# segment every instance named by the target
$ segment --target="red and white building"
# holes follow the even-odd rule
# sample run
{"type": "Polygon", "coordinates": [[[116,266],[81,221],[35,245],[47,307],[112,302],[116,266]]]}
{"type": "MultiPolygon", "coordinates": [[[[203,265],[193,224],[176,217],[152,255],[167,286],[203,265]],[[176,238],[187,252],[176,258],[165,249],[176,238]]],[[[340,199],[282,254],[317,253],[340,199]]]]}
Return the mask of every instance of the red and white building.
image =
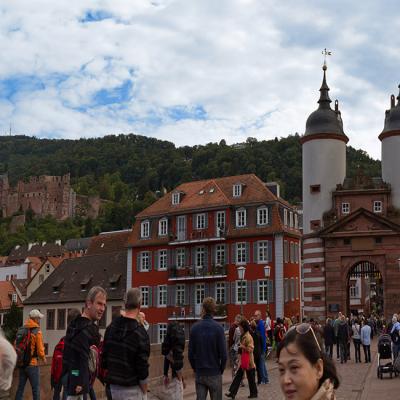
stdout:
{"type": "Polygon", "coordinates": [[[127,285],[141,288],[146,316],[152,327],[151,336],[152,342],[160,342],[165,334],[168,321],[175,319],[184,322],[187,328],[201,317],[201,305],[205,296],[213,296],[218,304],[217,318],[224,324],[232,320],[242,307],[245,315],[250,316],[260,307],[264,313],[268,308],[274,317],[300,315],[300,232],[298,228],[299,219],[296,210],[279,196],[279,187],[276,183],[266,184],[253,174],[191,182],[182,184],[137,215],[131,236],[128,242],[128,267],[127,285]],[[238,273],[244,266],[245,272],[243,281],[238,273]]]}

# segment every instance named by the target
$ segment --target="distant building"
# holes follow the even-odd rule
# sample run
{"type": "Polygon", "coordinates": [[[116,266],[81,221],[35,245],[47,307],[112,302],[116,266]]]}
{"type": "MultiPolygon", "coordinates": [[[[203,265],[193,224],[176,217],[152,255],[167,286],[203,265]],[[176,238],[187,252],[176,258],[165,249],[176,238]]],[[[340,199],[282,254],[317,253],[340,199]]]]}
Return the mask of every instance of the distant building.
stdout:
{"type": "Polygon", "coordinates": [[[1,281],[0,284],[0,327],[2,327],[4,323],[4,316],[10,309],[12,304],[15,303],[19,306],[22,306],[21,300],[18,295],[18,294],[13,285],[10,281],[1,281]]]}
{"type": "Polygon", "coordinates": [[[188,332],[191,325],[200,318],[202,300],[207,296],[213,296],[218,304],[217,319],[227,326],[243,306],[244,314],[250,317],[258,307],[264,312],[269,309],[274,317],[300,315],[300,271],[298,215],[293,207],[281,198],[278,184],[266,184],[252,174],[191,182],[182,184],[137,215],[132,234],[128,243],[128,286],[140,287],[143,297],[143,307],[150,325],[151,342],[161,342],[165,334],[168,321],[177,320],[185,323],[188,332]],[[245,267],[244,280],[239,279],[238,273],[245,267]]]}
{"type": "Polygon", "coordinates": [[[325,65],[322,85],[320,89],[319,107],[307,119],[305,134],[301,138],[303,154],[303,240],[304,315],[308,317],[323,319],[327,316],[335,316],[340,311],[348,314],[361,312],[368,314],[374,312],[388,316],[400,310],[400,173],[400,94],[397,98],[397,105],[392,94],[390,108],[386,113],[384,129],[379,138],[382,143],[382,177],[370,178],[365,176],[360,168],[354,177],[348,177],[346,169],[346,146],[348,139],[343,129],[343,124],[337,100],[333,110],[330,105],[329,90],[326,80],[326,69],[325,65]]]}

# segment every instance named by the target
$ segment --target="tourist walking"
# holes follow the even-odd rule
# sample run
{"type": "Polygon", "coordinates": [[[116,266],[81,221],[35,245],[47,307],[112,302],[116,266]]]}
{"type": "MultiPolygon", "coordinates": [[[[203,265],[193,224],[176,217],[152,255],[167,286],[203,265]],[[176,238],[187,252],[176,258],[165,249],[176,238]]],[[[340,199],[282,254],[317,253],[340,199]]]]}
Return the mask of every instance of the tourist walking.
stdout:
{"type": "Polygon", "coordinates": [[[142,323],[140,313],[142,298],[140,289],[136,288],[130,288],[125,295],[125,312],[120,316],[115,318],[107,328],[105,333],[103,346],[102,363],[102,368],[107,371],[105,378],[106,383],[110,386],[111,396],[113,400],[141,400],[147,398],[147,383],[149,372],[150,341],[147,332],[142,323]]]}
{"type": "Polygon", "coordinates": [[[307,323],[302,323],[289,330],[284,339],[278,347],[277,352],[281,389],[286,399],[311,400],[335,400],[335,390],[339,385],[339,381],[335,366],[332,360],[323,353],[321,344],[311,325],[307,323]]]}
{"type": "Polygon", "coordinates": [[[262,341],[261,352],[259,360],[259,370],[262,378],[258,381],[258,384],[268,384],[269,382],[268,372],[266,366],[266,353],[267,349],[266,330],[264,321],[262,319],[261,311],[257,310],[254,315],[254,318],[257,324],[257,330],[260,334],[262,341]]]}
{"type": "Polygon", "coordinates": [[[361,323],[361,342],[363,346],[364,353],[365,359],[365,363],[367,363],[371,362],[370,346],[371,342],[371,328],[367,323],[365,319],[363,319],[361,323]]]}
{"type": "Polygon", "coordinates": [[[338,333],[340,322],[342,314],[343,313],[339,312],[338,316],[334,321],[333,323],[334,331],[335,338],[336,350],[337,361],[340,361],[340,344],[338,338],[338,333]]]}
{"type": "Polygon", "coordinates": [[[338,328],[338,333],[337,338],[340,350],[340,361],[342,364],[347,362],[348,358],[348,344],[350,340],[348,324],[344,315],[341,315],[340,320],[340,322],[338,328]]]}
{"type": "Polygon", "coordinates": [[[245,372],[248,380],[250,393],[248,398],[256,398],[258,394],[257,391],[257,386],[255,382],[255,374],[254,349],[254,343],[253,338],[250,333],[250,326],[247,320],[244,319],[240,322],[239,327],[241,331],[240,354],[240,366],[235,376],[233,381],[230,386],[229,391],[225,395],[230,398],[234,399],[238,391],[245,372]]]}
{"type": "Polygon", "coordinates": [[[391,337],[392,341],[393,355],[395,361],[400,353],[400,323],[398,320],[398,315],[394,314],[392,318],[392,326],[390,332],[391,337]]]}
{"type": "Polygon", "coordinates": [[[0,379],[0,400],[11,400],[9,391],[11,387],[12,383],[14,369],[16,365],[17,357],[16,353],[14,349],[7,339],[5,339],[0,329],[0,364],[1,368],[0,379]]]}
{"type": "Polygon", "coordinates": [[[357,318],[352,321],[352,336],[355,352],[355,362],[360,364],[361,360],[361,351],[360,353],[361,345],[361,327],[358,319],[357,318]]]}
{"type": "Polygon", "coordinates": [[[168,324],[167,332],[161,347],[162,353],[164,356],[164,384],[168,390],[169,397],[173,400],[179,400],[183,399],[183,394],[184,384],[182,370],[183,370],[183,366],[185,343],[185,333],[181,324],[177,321],[173,321],[168,324]],[[169,370],[170,366],[172,371],[172,381],[169,380],[169,370]]]}
{"type": "Polygon", "coordinates": [[[323,335],[326,354],[332,359],[333,357],[333,347],[335,339],[334,330],[332,323],[332,319],[328,318],[323,329],[323,335]]]}
{"type": "Polygon", "coordinates": [[[211,400],[222,400],[222,377],[226,364],[227,359],[225,334],[222,326],[213,319],[216,309],[216,304],[214,298],[208,297],[203,300],[202,309],[202,319],[193,325],[190,333],[188,357],[195,374],[196,390],[197,400],[205,400],[209,391],[211,400]]]}
{"type": "Polygon", "coordinates": [[[257,329],[257,324],[256,322],[253,318],[250,324],[250,333],[253,339],[254,345],[254,349],[253,353],[255,366],[256,366],[257,378],[257,382],[261,382],[261,372],[259,368],[260,365],[259,360],[261,356],[262,343],[262,339],[260,333],[257,329]]]}
{"type": "Polygon", "coordinates": [[[97,322],[102,318],[106,305],[106,291],[97,285],[89,290],[86,299],[83,313],[72,321],[68,326],[64,344],[63,365],[63,369],[66,373],[67,387],[67,399],[71,398],[76,399],[75,395],[82,399],[90,393],[90,382],[89,359],[93,353],[90,350],[92,346],[100,347],[100,336],[97,322]]]}
{"type": "Polygon", "coordinates": [[[237,371],[238,365],[238,352],[240,344],[240,333],[239,324],[243,317],[239,314],[235,316],[235,319],[229,330],[228,339],[229,357],[232,375],[232,379],[237,371]]]}
{"type": "Polygon", "coordinates": [[[267,356],[266,354],[267,358],[269,354],[270,353],[273,342],[273,324],[270,312],[268,311],[267,310],[266,315],[265,324],[267,340],[267,356]]]}
{"type": "Polygon", "coordinates": [[[29,312],[29,316],[23,327],[19,328],[17,332],[16,339],[17,365],[19,372],[19,381],[15,400],[22,400],[24,396],[24,391],[26,383],[29,380],[32,390],[32,400],[40,400],[40,373],[38,363],[39,360],[46,361],[42,332],[40,329],[40,321],[43,317],[43,314],[39,310],[35,309],[29,312]]]}

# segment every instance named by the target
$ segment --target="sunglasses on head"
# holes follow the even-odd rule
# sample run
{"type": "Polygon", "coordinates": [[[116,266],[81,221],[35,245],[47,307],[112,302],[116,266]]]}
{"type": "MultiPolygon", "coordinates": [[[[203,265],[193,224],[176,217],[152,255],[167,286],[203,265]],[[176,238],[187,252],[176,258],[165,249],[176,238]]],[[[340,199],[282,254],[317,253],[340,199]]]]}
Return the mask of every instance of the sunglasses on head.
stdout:
{"type": "Polygon", "coordinates": [[[311,331],[314,338],[316,344],[320,352],[322,351],[320,345],[316,336],[314,330],[311,325],[312,324],[306,323],[303,323],[296,325],[295,329],[298,334],[302,335],[306,334],[310,331],[311,331]]]}

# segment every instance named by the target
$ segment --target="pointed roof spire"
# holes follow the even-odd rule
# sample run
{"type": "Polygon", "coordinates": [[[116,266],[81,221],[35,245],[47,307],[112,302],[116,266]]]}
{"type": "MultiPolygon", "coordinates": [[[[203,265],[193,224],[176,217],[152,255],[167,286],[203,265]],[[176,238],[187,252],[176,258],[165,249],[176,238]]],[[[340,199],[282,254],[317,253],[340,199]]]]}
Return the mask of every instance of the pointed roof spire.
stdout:
{"type": "Polygon", "coordinates": [[[324,72],[323,73],[323,79],[322,84],[320,90],[320,97],[318,101],[319,105],[320,105],[319,108],[330,108],[331,99],[329,97],[329,86],[327,85],[326,78],[326,74],[327,66],[325,62],[322,68],[324,72]]]}
{"type": "Polygon", "coordinates": [[[397,105],[398,107],[400,104],[400,84],[398,85],[399,91],[399,95],[397,97],[398,102],[397,105]]]}

